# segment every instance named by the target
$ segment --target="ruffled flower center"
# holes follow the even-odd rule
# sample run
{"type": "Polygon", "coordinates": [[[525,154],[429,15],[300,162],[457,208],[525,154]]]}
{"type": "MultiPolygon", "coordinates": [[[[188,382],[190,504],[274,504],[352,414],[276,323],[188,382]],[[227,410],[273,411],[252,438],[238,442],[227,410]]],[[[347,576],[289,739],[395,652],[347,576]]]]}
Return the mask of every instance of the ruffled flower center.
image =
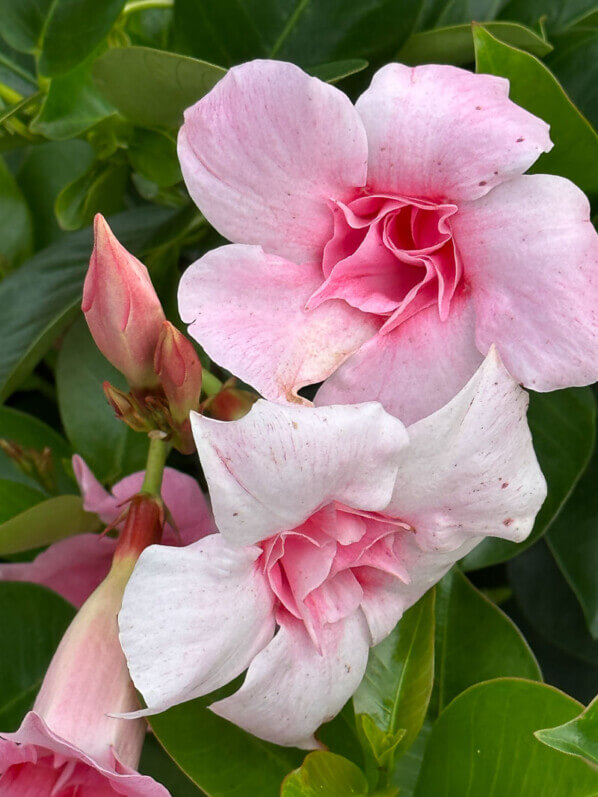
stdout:
{"type": "Polygon", "coordinates": [[[338,202],[332,203],[333,221],[333,235],[324,248],[322,264],[324,282],[306,303],[308,311],[329,299],[342,299],[354,307],[384,318],[382,332],[389,332],[412,315],[436,303],[441,320],[448,318],[451,301],[462,279],[462,269],[452,237],[450,218],[457,210],[456,206],[381,194],[358,196],[348,203],[338,202]]]}
{"type": "Polygon", "coordinates": [[[371,582],[373,570],[395,577],[408,585],[409,576],[401,562],[402,540],[413,530],[406,523],[376,513],[360,512],[335,502],[322,508],[297,528],[277,534],[260,544],[264,553],[260,556],[260,564],[280,605],[295,617],[303,621],[316,647],[320,648],[320,637],[323,626],[343,619],[353,613],[361,604],[364,594],[362,585],[371,582]]]}

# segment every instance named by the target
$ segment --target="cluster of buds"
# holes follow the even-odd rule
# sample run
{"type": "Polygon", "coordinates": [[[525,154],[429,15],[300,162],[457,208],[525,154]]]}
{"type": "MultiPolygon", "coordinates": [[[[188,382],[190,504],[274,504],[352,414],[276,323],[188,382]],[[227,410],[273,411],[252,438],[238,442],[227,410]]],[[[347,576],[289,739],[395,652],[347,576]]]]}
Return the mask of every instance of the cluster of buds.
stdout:
{"type": "Polygon", "coordinates": [[[54,464],[51,449],[47,446],[40,450],[20,445],[14,441],[0,438],[0,448],[17,466],[22,472],[36,481],[49,493],[53,493],[57,490],[54,464]]]}
{"type": "Polygon", "coordinates": [[[84,286],[82,308],[95,343],[109,361],[126,377],[131,392],[125,393],[108,383],[104,384],[105,393],[117,416],[138,431],[161,433],[176,447],[184,453],[191,453],[193,447],[189,418],[189,411],[199,409],[202,379],[201,364],[193,346],[187,338],[167,320],[146,267],[120,244],[102,216],[97,215],[94,224],[95,242],[84,286]]]}

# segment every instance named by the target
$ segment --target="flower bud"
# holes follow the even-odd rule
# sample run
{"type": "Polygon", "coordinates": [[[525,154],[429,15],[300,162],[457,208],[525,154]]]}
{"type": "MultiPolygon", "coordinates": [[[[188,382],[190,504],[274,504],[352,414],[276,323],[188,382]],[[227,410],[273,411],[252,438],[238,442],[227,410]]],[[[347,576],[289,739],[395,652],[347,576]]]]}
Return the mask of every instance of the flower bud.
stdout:
{"type": "Polygon", "coordinates": [[[236,379],[232,378],[223,385],[219,392],[205,400],[202,407],[202,413],[207,416],[218,420],[227,421],[233,421],[241,418],[248,413],[252,405],[258,399],[258,395],[246,390],[235,387],[236,383],[236,379]]]}
{"type": "Polygon", "coordinates": [[[124,655],[119,644],[117,618],[126,584],[139,554],[147,545],[159,540],[164,517],[160,500],[139,493],[132,500],[109,574],[85,602],[66,632],[52,660],[33,708],[25,717],[18,731],[0,735],[0,794],[119,794],[133,796],[168,797],[168,791],[151,778],[136,772],[147,727],[142,719],[130,720],[110,716],[135,711],[139,706],[135,689],[130,679],[124,655]]]}
{"type": "Polygon", "coordinates": [[[156,347],[154,363],[155,372],[159,378],[169,405],[171,415],[174,421],[180,424],[187,422],[190,410],[197,410],[199,404],[202,381],[202,366],[191,342],[173,325],[169,322],[165,321],[156,347]]]}
{"type": "Polygon", "coordinates": [[[153,368],[154,353],[165,316],[146,267],[123,247],[113,234],[104,218],[99,213],[94,220],[95,243],[84,285],[82,308],[95,343],[105,356],[127,379],[133,389],[146,389],[154,387],[159,383],[153,368]]]}

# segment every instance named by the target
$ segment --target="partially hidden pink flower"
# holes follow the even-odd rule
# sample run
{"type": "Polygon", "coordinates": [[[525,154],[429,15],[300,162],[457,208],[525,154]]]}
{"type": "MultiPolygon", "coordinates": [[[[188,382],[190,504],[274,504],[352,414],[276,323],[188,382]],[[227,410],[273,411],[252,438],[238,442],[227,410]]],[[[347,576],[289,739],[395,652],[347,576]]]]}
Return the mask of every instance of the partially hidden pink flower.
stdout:
{"type": "MultiPolygon", "coordinates": [[[[90,533],[86,533],[66,538],[51,545],[30,563],[0,563],[0,580],[34,582],[50,588],[78,607],[83,603],[108,573],[117,542],[116,538],[90,533]]],[[[164,530],[163,543],[167,545],[187,545],[216,530],[209,506],[196,480],[168,466],[163,473],[162,496],[175,528],[167,522],[164,530]]],[[[120,517],[127,501],[142,488],[144,473],[138,472],[126,477],[113,486],[111,494],[104,489],[81,457],[76,454],[73,458],[73,467],[84,501],[84,509],[97,514],[105,525],[113,525],[120,517]]]]}
{"type": "Polygon", "coordinates": [[[467,385],[446,407],[407,428],[377,403],[310,408],[258,401],[243,419],[227,423],[193,415],[194,434],[220,532],[184,548],[150,547],[141,556],[128,585],[119,618],[120,636],[132,678],[149,707],[140,714],[154,713],[220,688],[247,669],[244,685],[231,696],[212,704],[212,710],[256,735],[279,744],[310,748],[317,746],[314,731],[339,711],[362,680],[370,646],[386,638],[404,612],[456,562],[488,535],[519,541],[527,537],[546,492],[525,419],[527,396],[509,376],[493,351],[467,385]]]}
{"type": "MultiPolygon", "coordinates": [[[[136,772],[145,735],[145,721],[128,721],[107,715],[137,709],[138,701],[118,639],[117,615],[121,604],[124,587],[133,567],[136,555],[117,556],[107,577],[88,599],[66,632],[54,656],[34,705],[15,733],[0,733],[0,795],[18,795],[22,797],[42,797],[74,795],[101,797],[124,795],[131,797],[168,797],[169,791],[151,778],[136,772]]],[[[149,513],[140,510],[142,522],[155,516],[150,507],[149,513]]],[[[140,529],[141,536],[152,529],[140,529]]]]}
{"type": "Polygon", "coordinates": [[[156,387],[160,381],[154,370],[154,354],[165,318],[163,310],[146,267],[120,244],[103,217],[99,213],[94,220],[94,247],[84,285],[82,307],[88,326],[96,344],[105,357],[126,377],[131,387],[140,389],[156,387]]]}
{"type": "Polygon", "coordinates": [[[316,398],[318,405],[379,399],[388,410],[410,424],[442,406],[468,381],[493,343],[516,380],[538,391],[591,383],[598,379],[598,239],[589,219],[589,204],[583,193],[567,179],[551,175],[522,175],[551,144],[546,124],[508,99],[508,80],[441,65],[409,67],[394,63],[380,69],[354,107],[341,91],[284,62],[255,61],[231,69],[208,95],[187,110],[179,138],[179,155],[188,191],[208,220],[234,244],[210,251],[185,272],[179,288],[179,313],[210,357],[275,401],[296,401],[300,387],[327,379],[316,398]]]}

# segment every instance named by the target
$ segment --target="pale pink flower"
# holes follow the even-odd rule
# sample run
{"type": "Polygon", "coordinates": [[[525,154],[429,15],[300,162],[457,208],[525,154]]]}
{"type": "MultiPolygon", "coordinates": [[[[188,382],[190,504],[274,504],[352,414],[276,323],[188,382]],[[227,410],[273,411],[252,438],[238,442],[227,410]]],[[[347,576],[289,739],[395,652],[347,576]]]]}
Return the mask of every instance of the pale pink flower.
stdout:
{"type": "MultiPolygon", "coordinates": [[[[33,582],[49,587],[78,607],[83,603],[109,572],[117,542],[116,538],[92,533],[86,533],[66,538],[51,545],[31,562],[0,564],[0,580],[33,582]]],[[[176,546],[187,545],[214,531],[214,522],[209,507],[201,490],[195,479],[174,469],[166,467],[164,473],[161,495],[177,530],[167,523],[164,530],[163,544],[176,546]]],[[[141,489],[145,472],[138,472],[126,477],[113,486],[111,494],[104,489],[81,457],[74,455],[73,467],[84,501],[84,509],[97,514],[105,525],[113,525],[122,513],[128,500],[141,489]]]]}
{"type": "Polygon", "coordinates": [[[208,95],[187,111],[179,137],[179,157],[188,190],[204,215],[233,244],[210,251],[185,272],[179,290],[179,310],[190,331],[212,358],[274,401],[295,400],[298,388],[327,379],[315,400],[319,405],[379,399],[388,410],[409,424],[442,406],[468,381],[493,342],[516,380],[540,392],[598,380],[598,239],[590,222],[588,199],[567,179],[550,175],[521,176],[551,144],[546,123],[508,100],[508,81],[448,66],[430,65],[411,68],[395,63],[381,69],[354,107],[343,93],[285,62],[255,61],[231,69],[208,95]]]}
{"type": "Polygon", "coordinates": [[[128,721],[107,715],[134,710],[138,705],[136,693],[128,674],[126,662],[118,641],[117,614],[121,604],[124,587],[132,569],[137,554],[120,557],[118,553],[109,575],[87,600],[68,629],[54,656],[34,705],[16,732],[0,734],[0,795],[24,797],[58,797],[76,795],[83,797],[108,797],[113,794],[131,797],[168,797],[169,791],[151,778],[140,774],[136,771],[146,731],[144,720],[128,721]]]}
{"type": "Polygon", "coordinates": [[[370,647],[388,635],[404,612],[457,561],[488,535],[519,541],[527,536],[546,493],[526,422],[527,396],[509,376],[492,350],[474,377],[446,407],[407,428],[377,403],[311,408],[258,401],[242,420],[224,423],[193,414],[194,433],[220,532],[185,548],[149,547],[141,556],[126,590],[119,619],[122,644],[133,680],[149,707],[140,714],[159,712],[175,704],[212,692],[247,670],[245,682],[235,694],[211,705],[212,710],[256,735],[279,744],[310,748],[317,746],[313,731],[339,711],[362,680],[370,647]]]}

